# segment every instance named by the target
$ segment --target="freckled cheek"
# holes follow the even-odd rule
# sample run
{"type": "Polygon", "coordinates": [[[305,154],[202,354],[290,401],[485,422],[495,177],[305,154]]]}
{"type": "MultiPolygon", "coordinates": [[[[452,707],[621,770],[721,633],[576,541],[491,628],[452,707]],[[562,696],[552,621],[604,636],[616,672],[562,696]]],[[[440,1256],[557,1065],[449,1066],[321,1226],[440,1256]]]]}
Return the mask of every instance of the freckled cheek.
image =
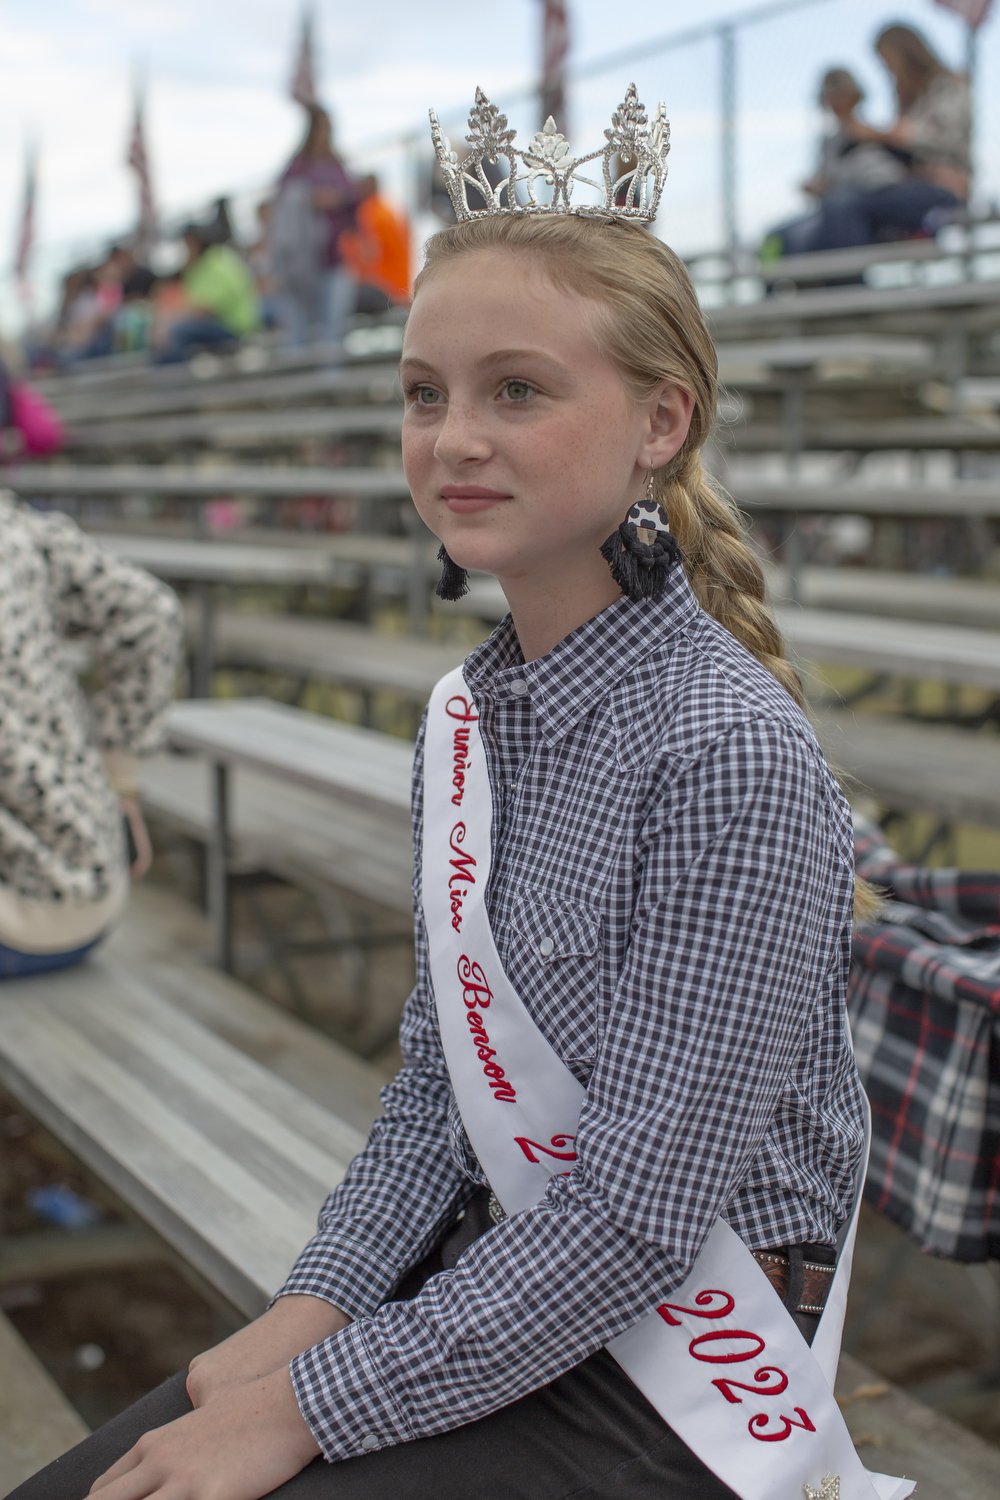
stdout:
{"type": "Polygon", "coordinates": [[[415,496],[418,489],[426,483],[433,459],[434,445],[434,438],[425,431],[409,432],[404,424],[402,436],[402,461],[404,473],[408,483],[415,496]]]}

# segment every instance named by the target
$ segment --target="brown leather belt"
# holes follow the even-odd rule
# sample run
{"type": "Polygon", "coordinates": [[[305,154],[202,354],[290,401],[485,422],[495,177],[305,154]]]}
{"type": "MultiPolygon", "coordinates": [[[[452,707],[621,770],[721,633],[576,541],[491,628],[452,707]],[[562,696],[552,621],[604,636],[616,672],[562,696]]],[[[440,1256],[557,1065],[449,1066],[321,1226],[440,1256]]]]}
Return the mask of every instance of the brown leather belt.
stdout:
{"type": "MultiPolygon", "coordinates": [[[[819,1314],[823,1312],[836,1267],[807,1260],[802,1261],[802,1288],[800,1302],[795,1310],[800,1313],[819,1314]]],[[[770,1251],[751,1251],[753,1257],[758,1263],[777,1293],[784,1301],[788,1293],[790,1277],[790,1266],[788,1256],[770,1251]]]]}

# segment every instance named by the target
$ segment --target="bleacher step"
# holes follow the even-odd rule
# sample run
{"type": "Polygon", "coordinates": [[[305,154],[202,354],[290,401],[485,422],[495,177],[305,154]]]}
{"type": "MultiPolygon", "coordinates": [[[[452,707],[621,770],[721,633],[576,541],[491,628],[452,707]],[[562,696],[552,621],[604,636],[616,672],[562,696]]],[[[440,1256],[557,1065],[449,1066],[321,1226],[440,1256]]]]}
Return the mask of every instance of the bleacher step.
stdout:
{"type": "Polygon", "coordinates": [[[88,1434],[87,1426],[8,1320],[0,1313],[0,1493],[5,1495],[44,1465],[52,1461],[88,1434]]]}
{"type": "Polygon", "coordinates": [[[917,1479],[916,1500],[995,1500],[1000,1489],[1000,1449],[920,1402],[849,1355],[841,1356],[836,1391],[848,1427],[864,1463],[870,1470],[917,1479]]]}

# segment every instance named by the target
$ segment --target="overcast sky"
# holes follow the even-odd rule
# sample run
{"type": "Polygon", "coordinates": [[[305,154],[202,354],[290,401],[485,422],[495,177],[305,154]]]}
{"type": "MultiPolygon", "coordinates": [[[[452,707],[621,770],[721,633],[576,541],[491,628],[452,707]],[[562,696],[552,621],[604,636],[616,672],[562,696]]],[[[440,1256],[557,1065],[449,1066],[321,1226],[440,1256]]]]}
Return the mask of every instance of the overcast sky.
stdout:
{"type": "MultiPolygon", "coordinates": [[[[0,304],[8,328],[14,319],[9,273],[20,214],[24,143],[32,136],[38,143],[37,257],[39,280],[128,230],[135,216],[135,185],[125,163],[133,76],[141,70],[147,85],[147,138],[159,206],[166,215],[180,215],[227,191],[264,192],[300,136],[300,113],[287,94],[300,17],[293,0],[0,0],[0,304]]],[[[397,192],[406,181],[401,159],[373,149],[389,136],[419,127],[429,104],[457,124],[478,82],[498,102],[531,82],[539,49],[541,0],[507,0],[501,5],[445,0],[422,6],[402,0],[315,0],[320,91],[334,112],[340,145],[352,164],[380,166],[397,192]]],[[[895,19],[920,26],[951,64],[963,63],[966,30],[957,17],[928,0],[819,0],[743,28],[739,40],[739,227],[748,242],[801,204],[794,185],[807,171],[819,122],[813,101],[819,72],[835,63],[853,67],[867,86],[867,115],[878,124],[892,117],[892,93],[870,43],[880,25],[895,19]]],[[[673,125],[673,147],[660,233],[683,252],[721,242],[719,198],[719,47],[714,39],[659,50],[648,43],[724,17],[744,17],[766,8],[756,0],[631,0],[627,7],[602,0],[569,0],[573,33],[571,64],[582,68],[610,53],[630,53],[630,61],[571,86],[569,134],[575,150],[592,150],[630,78],[649,107],[663,96],[673,125]]],[[[979,33],[978,156],[980,189],[1000,199],[1000,12],[1000,6],[979,33]]],[[[522,138],[538,124],[530,107],[517,104],[509,113],[522,138]]]]}

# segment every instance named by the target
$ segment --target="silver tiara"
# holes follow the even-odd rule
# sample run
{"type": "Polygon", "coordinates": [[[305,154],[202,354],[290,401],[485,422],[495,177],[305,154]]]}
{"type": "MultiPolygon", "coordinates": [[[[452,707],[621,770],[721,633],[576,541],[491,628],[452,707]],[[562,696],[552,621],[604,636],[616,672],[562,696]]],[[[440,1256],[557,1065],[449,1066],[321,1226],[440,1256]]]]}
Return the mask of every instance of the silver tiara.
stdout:
{"type": "Polygon", "coordinates": [[[602,147],[578,158],[570,156],[570,146],[550,116],[523,152],[514,146],[515,132],[509,128],[507,117],[477,87],[475,108],[470,112],[468,142],[472,150],[460,161],[441,129],[436,111],[429,111],[435,150],[458,221],[503,214],[552,213],[615,217],[649,223],[655,218],[667,173],[666,159],[670,148],[670,129],[663,101],[659,103],[651,126],[634,84],[629,85],[623,103],[615,110],[602,147]],[[483,163],[506,165],[506,172],[494,187],[483,163]],[[586,175],[582,169],[592,162],[600,162],[600,178],[586,175]],[[477,200],[470,202],[470,190],[477,200]]]}

